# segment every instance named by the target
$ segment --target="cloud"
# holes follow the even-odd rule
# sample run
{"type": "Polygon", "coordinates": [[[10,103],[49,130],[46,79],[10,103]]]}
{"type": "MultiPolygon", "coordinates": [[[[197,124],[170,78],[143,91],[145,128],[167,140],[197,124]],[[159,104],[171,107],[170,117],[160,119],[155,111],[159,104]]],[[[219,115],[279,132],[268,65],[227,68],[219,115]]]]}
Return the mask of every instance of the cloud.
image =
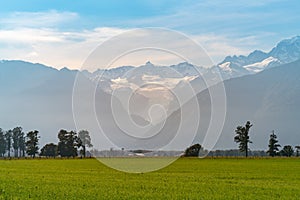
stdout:
{"type": "MultiPolygon", "coordinates": [[[[258,36],[255,35],[237,38],[232,37],[225,35],[208,34],[196,35],[192,35],[191,38],[193,39],[201,45],[207,52],[214,62],[216,64],[222,61],[226,56],[241,55],[247,55],[251,52],[257,49],[258,45],[262,47],[263,48],[259,50],[263,50],[268,51],[268,46],[261,45],[260,42],[262,38],[269,37],[273,35],[272,33],[269,33],[265,32],[267,33],[262,33],[258,36]]],[[[273,46],[276,44],[272,44],[273,46]]]]}
{"type": "Polygon", "coordinates": [[[103,27],[90,30],[86,30],[75,32],[69,32],[52,29],[24,28],[5,30],[0,30],[0,46],[2,46],[0,53],[3,59],[17,59],[46,64],[59,68],[66,66],[70,68],[80,68],[85,59],[93,49],[94,49],[102,42],[113,36],[126,30],[115,28],[103,27]]]}
{"type": "Polygon", "coordinates": [[[299,33],[299,28],[298,23],[300,18],[298,14],[298,9],[300,4],[296,0],[292,0],[288,2],[281,0],[246,1],[234,1],[228,0],[220,1],[216,0],[216,1],[207,0],[201,1],[183,0],[182,7],[176,7],[171,13],[163,14],[159,16],[153,16],[126,21],[125,23],[134,26],[143,27],[147,26],[154,27],[165,27],[181,31],[188,34],[197,35],[218,35],[223,37],[237,39],[241,38],[256,37],[252,40],[257,44],[257,48],[269,49],[277,42],[283,38],[291,37],[299,33]],[[273,37],[264,37],[268,34],[273,37]]]}
{"type": "Polygon", "coordinates": [[[71,22],[79,19],[79,15],[77,13],[71,12],[59,12],[55,10],[49,10],[51,11],[39,12],[15,12],[11,13],[0,19],[0,23],[1,27],[7,28],[9,29],[19,27],[17,28],[24,27],[38,27],[36,28],[45,27],[56,27],[59,25],[71,22]]]}
{"type": "Polygon", "coordinates": [[[38,29],[24,28],[20,28],[20,29],[0,30],[0,41],[13,44],[15,43],[18,44],[18,43],[31,44],[42,42],[60,42],[63,40],[62,36],[63,33],[56,32],[50,29],[38,29]]]}
{"type": "MultiPolygon", "coordinates": [[[[73,69],[81,68],[81,66],[90,53],[99,45],[110,38],[128,30],[114,27],[99,27],[91,30],[73,31],[64,31],[48,28],[22,28],[6,30],[0,30],[0,43],[1,47],[0,52],[2,59],[18,59],[33,62],[43,63],[57,68],[61,68],[66,66],[73,69]]],[[[242,54],[246,54],[250,52],[252,45],[254,47],[256,38],[252,37],[232,39],[225,36],[210,34],[203,34],[199,35],[190,35],[190,37],[201,45],[206,51],[213,61],[220,62],[226,55],[242,54]]],[[[164,52],[155,52],[152,50],[148,50],[143,52],[136,52],[121,59],[113,67],[124,65],[140,65],[149,60],[157,64],[165,65],[170,64],[175,64],[182,61],[175,56],[164,52]]],[[[182,46],[184,48],[180,42],[175,40],[171,41],[164,41],[167,43],[178,43],[178,47],[182,46]]],[[[116,46],[111,48],[118,48],[116,46]]]]}

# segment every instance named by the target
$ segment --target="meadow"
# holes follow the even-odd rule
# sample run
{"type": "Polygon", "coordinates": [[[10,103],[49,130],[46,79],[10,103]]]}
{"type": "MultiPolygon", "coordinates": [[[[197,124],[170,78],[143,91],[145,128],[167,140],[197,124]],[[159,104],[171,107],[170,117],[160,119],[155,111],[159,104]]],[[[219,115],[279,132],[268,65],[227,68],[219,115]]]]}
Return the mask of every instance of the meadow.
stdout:
{"type": "Polygon", "coordinates": [[[147,173],[140,173],[132,174],[118,171],[107,167],[95,159],[40,159],[0,160],[0,199],[166,199],[269,199],[300,199],[300,159],[294,158],[250,158],[246,159],[240,158],[207,158],[203,159],[193,158],[180,158],[169,166],[158,171],[147,173]]]}

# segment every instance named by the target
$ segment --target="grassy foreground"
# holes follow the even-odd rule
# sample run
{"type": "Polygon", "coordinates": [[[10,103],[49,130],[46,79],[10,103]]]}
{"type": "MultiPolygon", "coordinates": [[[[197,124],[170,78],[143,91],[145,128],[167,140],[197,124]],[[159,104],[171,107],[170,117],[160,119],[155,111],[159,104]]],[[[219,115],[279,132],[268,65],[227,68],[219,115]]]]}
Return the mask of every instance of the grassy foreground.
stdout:
{"type": "Polygon", "coordinates": [[[0,199],[117,199],[252,199],[298,199],[300,196],[300,159],[292,158],[288,159],[280,158],[270,159],[266,158],[262,159],[212,159],[208,158],[204,159],[191,159],[185,158],[178,160],[166,168],[155,172],[140,174],[132,174],[116,171],[105,166],[95,159],[71,159],[63,160],[59,159],[23,160],[0,160],[0,199]]]}

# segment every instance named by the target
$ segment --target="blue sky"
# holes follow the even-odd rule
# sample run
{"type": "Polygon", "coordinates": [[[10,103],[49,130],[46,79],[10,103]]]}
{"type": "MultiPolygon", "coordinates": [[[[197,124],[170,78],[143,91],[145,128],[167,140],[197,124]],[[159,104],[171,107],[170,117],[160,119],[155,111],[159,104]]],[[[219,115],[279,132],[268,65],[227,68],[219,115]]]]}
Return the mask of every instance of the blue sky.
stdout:
{"type": "Polygon", "coordinates": [[[227,0],[219,1],[208,0],[200,1],[185,0],[179,1],[158,1],[142,0],[118,1],[114,0],[106,1],[89,0],[85,1],[79,0],[68,1],[54,0],[13,0],[1,4],[0,11],[0,59],[19,59],[47,64],[59,68],[66,66],[78,69],[88,54],[104,40],[130,29],[148,27],[161,27],[173,29],[188,35],[202,45],[215,62],[220,62],[226,55],[247,54],[256,49],[268,51],[282,39],[292,37],[300,34],[300,3],[296,0],[231,1],[227,0]]]}

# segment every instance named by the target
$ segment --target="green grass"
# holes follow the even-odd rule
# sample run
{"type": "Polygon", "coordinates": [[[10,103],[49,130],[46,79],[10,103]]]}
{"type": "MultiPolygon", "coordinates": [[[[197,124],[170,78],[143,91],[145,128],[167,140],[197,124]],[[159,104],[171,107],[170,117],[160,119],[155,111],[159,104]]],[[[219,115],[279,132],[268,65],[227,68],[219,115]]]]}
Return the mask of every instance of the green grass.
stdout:
{"type": "Polygon", "coordinates": [[[166,168],[155,172],[140,174],[132,174],[116,171],[105,166],[95,159],[68,159],[64,160],[60,159],[22,160],[0,160],[0,199],[118,199],[234,199],[299,199],[300,195],[300,159],[293,158],[287,159],[282,158],[268,159],[208,159],[190,159],[186,158],[178,160],[166,168]]]}

